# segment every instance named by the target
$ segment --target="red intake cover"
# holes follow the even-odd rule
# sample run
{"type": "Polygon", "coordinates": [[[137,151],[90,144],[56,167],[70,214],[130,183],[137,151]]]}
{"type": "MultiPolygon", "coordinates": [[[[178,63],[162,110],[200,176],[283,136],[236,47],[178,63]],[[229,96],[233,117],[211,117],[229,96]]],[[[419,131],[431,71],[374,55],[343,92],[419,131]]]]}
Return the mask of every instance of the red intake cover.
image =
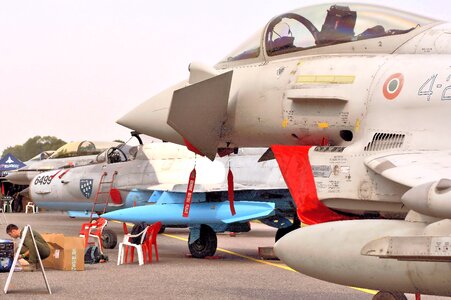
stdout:
{"type": "Polygon", "coordinates": [[[310,146],[293,146],[273,145],[271,147],[278,163],[282,174],[297,207],[298,218],[303,222],[310,225],[315,224],[332,221],[351,219],[331,210],[322,203],[318,198],[316,187],[311,166],[308,157],[310,146]]]}

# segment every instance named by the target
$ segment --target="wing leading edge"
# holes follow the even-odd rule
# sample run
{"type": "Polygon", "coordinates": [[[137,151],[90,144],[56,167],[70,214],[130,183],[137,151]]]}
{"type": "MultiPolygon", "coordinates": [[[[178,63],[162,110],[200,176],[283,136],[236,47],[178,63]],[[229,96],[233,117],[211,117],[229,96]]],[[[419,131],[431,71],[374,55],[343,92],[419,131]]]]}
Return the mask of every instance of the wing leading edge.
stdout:
{"type": "Polygon", "coordinates": [[[419,151],[421,152],[399,153],[386,154],[382,156],[374,156],[365,160],[365,165],[375,172],[392,181],[406,186],[411,187],[401,198],[402,203],[411,209],[422,214],[438,218],[451,218],[451,204],[448,199],[451,197],[451,152],[445,151],[419,151]]]}

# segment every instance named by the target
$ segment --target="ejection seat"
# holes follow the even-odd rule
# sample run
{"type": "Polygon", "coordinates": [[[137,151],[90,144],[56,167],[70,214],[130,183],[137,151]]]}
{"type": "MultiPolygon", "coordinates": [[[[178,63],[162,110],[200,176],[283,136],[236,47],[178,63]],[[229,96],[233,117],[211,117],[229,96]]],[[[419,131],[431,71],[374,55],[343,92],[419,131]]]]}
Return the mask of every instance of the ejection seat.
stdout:
{"type": "Polygon", "coordinates": [[[367,29],[357,36],[357,40],[359,40],[373,38],[384,36],[386,35],[386,33],[384,27],[380,25],[377,25],[373,27],[367,29]]]}
{"type": "Polygon", "coordinates": [[[347,42],[351,42],[354,38],[354,29],[356,22],[357,15],[356,11],[352,11],[346,6],[333,5],[329,9],[324,23],[321,30],[318,34],[316,42],[317,46],[322,46],[326,45],[347,42]]]}
{"type": "Polygon", "coordinates": [[[276,52],[282,50],[294,47],[294,37],[290,36],[283,36],[278,38],[273,41],[270,41],[268,45],[268,51],[272,52],[276,52]]]}

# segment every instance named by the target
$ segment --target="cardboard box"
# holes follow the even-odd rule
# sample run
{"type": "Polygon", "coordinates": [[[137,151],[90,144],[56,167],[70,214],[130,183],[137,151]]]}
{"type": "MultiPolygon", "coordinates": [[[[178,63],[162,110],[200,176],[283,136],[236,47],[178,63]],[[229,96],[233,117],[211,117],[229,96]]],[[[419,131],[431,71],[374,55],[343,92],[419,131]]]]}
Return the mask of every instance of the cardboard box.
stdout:
{"type": "Polygon", "coordinates": [[[43,237],[47,242],[50,246],[51,250],[50,256],[43,261],[44,267],[52,269],[72,271],[84,271],[84,256],[85,250],[84,243],[84,239],[80,237],[67,237],[62,234],[48,233],[46,234],[42,234],[43,237]]]}

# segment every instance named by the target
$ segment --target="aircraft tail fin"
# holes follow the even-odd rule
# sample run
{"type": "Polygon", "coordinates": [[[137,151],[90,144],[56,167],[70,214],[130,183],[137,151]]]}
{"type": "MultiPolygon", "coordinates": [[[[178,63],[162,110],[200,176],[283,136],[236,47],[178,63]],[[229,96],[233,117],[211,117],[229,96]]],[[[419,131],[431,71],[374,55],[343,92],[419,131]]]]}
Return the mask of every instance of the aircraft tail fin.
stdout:
{"type": "Polygon", "coordinates": [[[167,123],[183,137],[189,144],[212,161],[216,155],[222,128],[227,116],[227,109],[233,71],[231,71],[188,86],[175,91],[172,98],[167,123]]]}

